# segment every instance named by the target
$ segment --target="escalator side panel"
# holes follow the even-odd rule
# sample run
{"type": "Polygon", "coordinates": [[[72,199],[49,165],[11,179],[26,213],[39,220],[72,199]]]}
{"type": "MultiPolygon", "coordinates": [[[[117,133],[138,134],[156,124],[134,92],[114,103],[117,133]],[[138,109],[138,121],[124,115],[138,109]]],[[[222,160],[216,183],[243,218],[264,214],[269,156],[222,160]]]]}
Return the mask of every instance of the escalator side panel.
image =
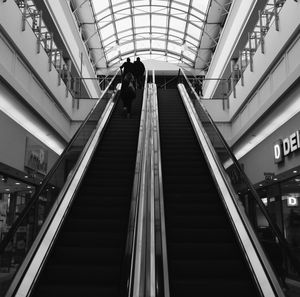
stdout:
{"type": "Polygon", "coordinates": [[[138,90],[136,99],[133,101],[131,118],[126,120],[123,116],[123,103],[119,100],[87,171],[72,206],[56,240],[31,296],[120,296],[121,273],[126,241],[136,156],[142,101],[142,92],[138,90]]]}
{"type": "Polygon", "coordinates": [[[200,147],[177,89],[158,90],[159,119],[161,143],[162,171],[163,179],[166,228],[170,289],[170,296],[174,297],[189,296],[260,296],[256,288],[227,216],[203,154],[200,147]]]}

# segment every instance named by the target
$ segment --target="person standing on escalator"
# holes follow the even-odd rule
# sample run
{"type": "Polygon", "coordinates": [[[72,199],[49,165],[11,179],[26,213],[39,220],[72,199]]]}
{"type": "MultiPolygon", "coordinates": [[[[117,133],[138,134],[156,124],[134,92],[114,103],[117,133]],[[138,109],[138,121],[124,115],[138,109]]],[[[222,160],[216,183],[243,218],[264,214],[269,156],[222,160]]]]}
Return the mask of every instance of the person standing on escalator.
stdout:
{"type": "Polygon", "coordinates": [[[143,86],[143,79],[145,71],[145,67],[143,63],[141,62],[139,57],[137,57],[137,58],[133,65],[134,65],[134,73],[136,81],[137,88],[141,89],[143,86]]]}
{"type": "Polygon", "coordinates": [[[134,65],[131,61],[130,58],[127,58],[126,62],[123,63],[120,67],[121,70],[123,70],[122,77],[122,83],[127,73],[132,73],[130,74],[134,75],[134,65]]]}
{"type": "Polygon", "coordinates": [[[130,118],[131,116],[131,108],[132,102],[136,96],[136,90],[134,84],[134,77],[132,73],[128,72],[124,77],[122,84],[121,89],[120,95],[123,102],[123,107],[124,115],[126,118],[130,118]]]}

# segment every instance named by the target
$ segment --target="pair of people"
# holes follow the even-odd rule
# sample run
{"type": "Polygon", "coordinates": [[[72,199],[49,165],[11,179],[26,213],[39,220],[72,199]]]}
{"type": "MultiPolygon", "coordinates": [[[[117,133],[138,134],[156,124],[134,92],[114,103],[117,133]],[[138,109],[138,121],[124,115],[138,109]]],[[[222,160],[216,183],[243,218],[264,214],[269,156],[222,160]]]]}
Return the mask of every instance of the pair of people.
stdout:
{"type": "Polygon", "coordinates": [[[143,82],[143,77],[145,70],[144,64],[141,62],[139,56],[136,61],[133,63],[131,63],[130,58],[127,58],[127,61],[119,68],[123,69],[122,83],[121,92],[121,97],[123,102],[124,110],[124,115],[128,118],[130,118],[131,114],[131,105],[133,100],[136,96],[136,85],[138,88],[142,88],[143,82]]]}
{"type": "Polygon", "coordinates": [[[142,88],[143,84],[143,78],[145,70],[145,66],[144,65],[141,61],[139,57],[138,56],[136,60],[133,64],[130,60],[130,58],[127,58],[127,61],[121,65],[120,69],[124,69],[123,72],[123,79],[127,73],[132,73],[135,79],[136,85],[138,88],[142,88]]]}

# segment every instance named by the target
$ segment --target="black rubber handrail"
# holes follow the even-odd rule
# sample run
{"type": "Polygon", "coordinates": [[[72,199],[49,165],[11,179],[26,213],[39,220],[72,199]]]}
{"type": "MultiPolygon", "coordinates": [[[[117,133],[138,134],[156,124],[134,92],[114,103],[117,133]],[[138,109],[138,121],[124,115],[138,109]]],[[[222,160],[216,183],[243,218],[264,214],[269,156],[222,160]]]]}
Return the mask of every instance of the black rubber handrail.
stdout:
{"type": "Polygon", "coordinates": [[[52,167],[51,169],[42,181],[41,185],[37,189],[33,196],[23,210],[19,216],[13,224],[10,229],[6,235],[0,243],[0,256],[4,252],[7,245],[13,238],[16,232],[21,225],[34,204],[35,204],[43,190],[44,190],[46,186],[51,179],[58,168],[61,164],[65,157],[67,153],[77,138],[77,137],[87,122],[103,97],[107,92],[120,71],[119,68],[114,75],[112,79],[100,97],[98,101],[91,110],[86,117],[79,127],[76,132],[52,167]]]}
{"type": "Polygon", "coordinates": [[[182,69],[180,68],[178,72],[178,76],[182,73],[186,81],[193,92],[195,96],[199,102],[202,109],[206,115],[208,119],[214,130],[217,134],[222,143],[233,162],[246,184],[251,193],[259,206],[261,210],[268,222],[271,228],[273,233],[278,240],[278,242],[283,249],[292,260],[293,265],[296,270],[300,275],[300,263],[298,259],[291,250],[288,243],[282,234],[282,233],[276,224],[274,224],[269,215],[264,205],[251,182],[245,173],[242,169],[238,161],[228,145],[226,141],[207,111],[200,102],[200,100],[197,94],[193,88],[186,75],[182,69]]]}

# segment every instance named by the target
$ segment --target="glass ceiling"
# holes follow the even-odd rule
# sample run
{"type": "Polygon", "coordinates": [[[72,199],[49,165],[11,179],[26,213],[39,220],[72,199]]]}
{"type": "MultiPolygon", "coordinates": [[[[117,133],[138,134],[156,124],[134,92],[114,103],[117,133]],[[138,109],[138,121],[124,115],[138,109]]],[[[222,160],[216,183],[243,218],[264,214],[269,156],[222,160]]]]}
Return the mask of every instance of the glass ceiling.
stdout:
{"type": "Polygon", "coordinates": [[[128,57],[140,56],[142,60],[153,59],[175,63],[182,62],[192,67],[194,67],[200,44],[209,4],[210,0],[126,0],[91,0],[94,12],[94,17],[98,28],[100,40],[103,47],[108,68],[128,57]]]}

